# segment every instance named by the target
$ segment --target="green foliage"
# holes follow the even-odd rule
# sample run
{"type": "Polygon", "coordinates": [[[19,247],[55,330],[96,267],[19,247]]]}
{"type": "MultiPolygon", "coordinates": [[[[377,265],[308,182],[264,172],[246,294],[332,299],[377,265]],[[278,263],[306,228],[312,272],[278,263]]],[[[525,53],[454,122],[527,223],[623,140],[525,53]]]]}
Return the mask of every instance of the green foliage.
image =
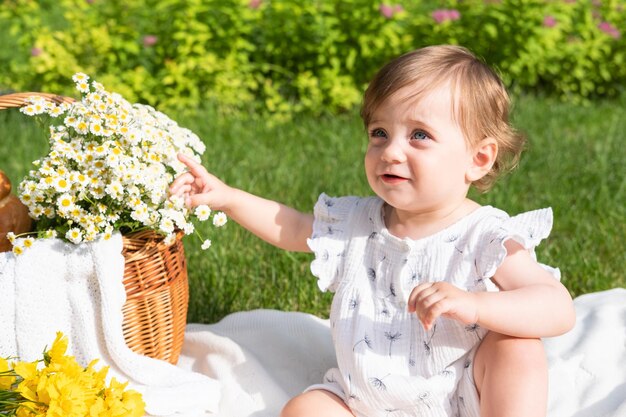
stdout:
{"type": "Polygon", "coordinates": [[[372,0],[138,0],[133,2],[118,0],[4,0],[0,9],[0,39],[4,40],[0,56],[0,90],[39,91],[72,94],[71,74],[81,70],[130,100],[142,102],[164,109],[190,109],[206,102],[218,103],[221,110],[272,114],[274,120],[283,120],[299,113],[341,112],[358,105],[363,90],[374,71],[391,58],[415,48],[431,44],[451,43],[465,45],[500,70],[508,85],[520,91],[536,90],[569,99],[586,100],[600,96],[616,96],[626,81],[626,32],[626,0],[447,0],[443,2],[417,1],[393,4],[372,0]]]}
{"type": "Polygon", "coordinates": [[[451,1],[450,7],[457,8],[462,17],[454,28],[450,28],[448,41],[466,45],[500,70],[508,85],[519,90],[534,90],[570,99],[581,100],[602,96],[616,96],[620,86],[626,78],[623,62],[626,43],[617,28],[626,29],[624,14],[625,2],[616,0],[586,1],[503,0],[499,2],[486,2],[482,0],[451,1]]]}

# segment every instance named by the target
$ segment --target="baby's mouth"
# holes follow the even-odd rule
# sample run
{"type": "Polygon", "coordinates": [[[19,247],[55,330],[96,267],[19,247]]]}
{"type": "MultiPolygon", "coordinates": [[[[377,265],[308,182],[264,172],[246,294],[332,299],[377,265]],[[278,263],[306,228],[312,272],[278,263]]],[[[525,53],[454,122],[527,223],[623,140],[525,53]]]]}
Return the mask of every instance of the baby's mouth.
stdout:
{"type": "Polygon", "coordinates": [[[393,181],[406,180],[406,178],[397,175],[391,174],[384,174],[380,177],[382,177],[383,181],[393,181]]]}

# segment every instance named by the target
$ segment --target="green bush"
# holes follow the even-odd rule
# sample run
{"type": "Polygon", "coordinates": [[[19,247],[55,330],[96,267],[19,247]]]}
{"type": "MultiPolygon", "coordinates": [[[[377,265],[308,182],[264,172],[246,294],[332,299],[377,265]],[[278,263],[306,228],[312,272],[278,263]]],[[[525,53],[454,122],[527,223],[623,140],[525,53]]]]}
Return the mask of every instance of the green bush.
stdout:
{"type": "Polygon", "coordinates": [[[463,44],[500,70],[508,85],[517,90],[534,90],[575,100],[617,95],[626,80],[625,41],[620,30],[626,28],[625,0],[450,0],[443,2],[409,2],[392,4],[369,0],[322,0],[318,1],[280,0],[106,0],[4,0],[0,13],[0,36],[4,46],[0,52],[0,91],[43,91],[72,94],[71,74],[82,70],[131,101],[139,101],[163,108],[190,109],[207,102],[218,103],[220,110],[270,113],[278,120],[300,113],[338,112],[355,107],[372,73],[392,57],[421,46],[443,43],[463,44]]]}
{"type": "MultiPolygon", "coordinates": [[[[508,85],[519,90],[532,90],[578,100],[604,96],[616,96],[626,77],[624,66],[624,53],[626,45],[617,27],[626,29],[626,20],[623,13],[626,3],[613,0],[594,1],[570,0],[555,1],[533,0],[504,0],[500,2],[486,2],[482,0],[451,1],[451,7],[456,7],[462,17],[457,24],[447,30],[448,37],[444,41],[470,45],[472,50],[500,69],[508,85]]],[[[442,41],[441,36],[432,41],[442,41]]]]}

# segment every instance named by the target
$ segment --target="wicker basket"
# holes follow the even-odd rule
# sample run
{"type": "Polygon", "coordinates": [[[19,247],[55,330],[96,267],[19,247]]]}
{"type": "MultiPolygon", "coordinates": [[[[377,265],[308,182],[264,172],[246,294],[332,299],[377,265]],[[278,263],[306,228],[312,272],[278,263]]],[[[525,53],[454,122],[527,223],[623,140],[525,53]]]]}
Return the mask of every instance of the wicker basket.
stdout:
{"type": "MultiPolygon", "coordinates": [[[[174,243],[168,247],[163,241],[163,237],[151,231],[142,231],[123,236],[123,254],[125,261],[123,283],[125,288],[127,299],[123,307],[123,331],[126,343],[134,352],[175,364],[181,352],[184,336],[188,303],[188,281],[186,260],[182,240],[183,233],[179,232],[174,243]]],[[[35,95],[43,97],[58,104],[64,102],[73,102],[73,98],[44,93],[17,93],[0,96],[0,110],[22,106],[28,98],[35,95]]]]}

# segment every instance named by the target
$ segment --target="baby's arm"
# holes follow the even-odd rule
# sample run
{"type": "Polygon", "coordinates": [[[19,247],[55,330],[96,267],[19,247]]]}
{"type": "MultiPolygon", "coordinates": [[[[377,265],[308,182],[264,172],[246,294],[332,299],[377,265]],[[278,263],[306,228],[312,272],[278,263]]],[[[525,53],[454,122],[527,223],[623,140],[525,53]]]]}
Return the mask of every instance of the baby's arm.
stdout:
{"type": "Polygon", "coordinates": [[[312,232],[313,215],[302,213],[294,209],[274,201],[262,198],[229,186],[208,172],[204,167],[185,155],[181,154],[177,157],[189,168],[189,172],[180,175],[170,186],[170,194],[178,196],[184,196],[189,207],[195,207],[199,205],[208,205],[211,209],[224,211],[230,218],[262,239],[273,245],[285,250],[311,252],[306,243],[312,232]]]}
{"type": "Polygon", "coordinates": [[[513,240],[507,240],[505,244],[507,256],[496,272],[493,280],[500,288],[501,292],[468,292],[443,282],[421,284],[413,290],[409,298],[409,311],[415,311],[424,325],[429,328],[439,316],[451,318],[470,324],[475,323],[489,330],[516,337],[549,337],[563,334],[573,327],[575,320],[575,314],[571,297],[566,288],[549,273],[540,266],[523,247],[513,240]]]}

